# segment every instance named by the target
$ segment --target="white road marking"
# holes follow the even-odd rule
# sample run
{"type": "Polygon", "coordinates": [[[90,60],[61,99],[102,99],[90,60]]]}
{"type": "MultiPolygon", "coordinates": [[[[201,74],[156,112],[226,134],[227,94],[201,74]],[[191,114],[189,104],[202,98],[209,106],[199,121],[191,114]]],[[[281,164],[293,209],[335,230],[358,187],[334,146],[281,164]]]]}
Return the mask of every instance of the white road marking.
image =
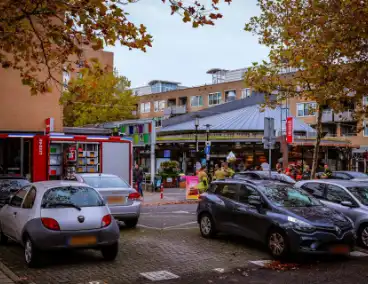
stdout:
{"type": "Polygon", "coordinates": [[[174,211],[171,213],[176,214],[188,214],[191,212],[185,211],[174,211]]]}
{"type": "Polygon", "coordinates": [[[354,251],[350,253],[350,256],[355,257],[368,257],[368,254],[360,251],[354,251]]]}
{"type": "Polygon", "coordinates": [[[175,279],[181,278],[179,276],[172,273],[164,270],[165,271],[158,271],[141,273],[139,274],[146,278],[152,281],[159,281],[175,279]]]}
{"type": "Polygon", "coordinates": [[[175,230],[186,229],[190,229],[197,228],[197,226],[191,227],[179,228],[181,227],[196,224],[198,223],[195,221],[191,222],[189,222],[176,225],[172,226],[164,227],[154,227],[141,224],[138,224],[137,227],[146,228],[146,229],[163,230],[175,230]]]}
{"type": "Polygon", "coordinates": [[[193,222],[189,222],[185,223],[172,226],[166,227],[163,229],[168,229],[180,227],[187,225],[196,224],[198,223],[195,221],[191,221],[193,222]]]}
{"type": "Polygon", "coordinates": [[[255,261],[248,261],[251,263],[258,266],[264,267],[268,264],[271,264],[272,262],[272,260],[257,260],[255,261]]]}
{"type": "Polygon", "coordinates": [[[219,273],[224,273],[225,271],[225,269],[223,268],[216,268],[212,270],[215,271],[219,273]]]}
{"type": "Polygon", "coordinates": [[[172,230],[187,230],[194,229],[198,229],[198,226],[194,226],[196,227],[191,227],[179,228],[175,228],[163,229],[167,231],[172,230]]]}

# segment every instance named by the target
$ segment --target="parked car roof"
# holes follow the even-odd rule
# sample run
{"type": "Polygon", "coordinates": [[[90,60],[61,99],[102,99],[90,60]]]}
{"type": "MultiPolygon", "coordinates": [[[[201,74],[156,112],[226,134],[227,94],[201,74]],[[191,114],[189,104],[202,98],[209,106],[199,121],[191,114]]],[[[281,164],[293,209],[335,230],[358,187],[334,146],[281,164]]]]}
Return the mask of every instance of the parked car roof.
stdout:
{"type": "Polygon", "coordinates": [[[87,185],[86,184],[74,181],[72,181],[66,180],[68,181],[62,180],[56,180],[54,181],[48,181],[36,182],[32,184],[35,185],[40,193],[44,192],[51,188],[59,187],[76,186],[87,187],[91,187],[87,185]]]}
{"type": "Polygon", "coordinates": [[[281,181],[276,180],[257,180],[239,179],[226,179],[224,180],[218,180],[211,182],[214,183],[231,183],[244,184],[248,183],[249,184],[257,185],[266,186],[270,184],[275,185],[281,185],[286,186],[287,184],[281,181]]]}
{"type": "Polygon", "coordinates": [[[360,186],[364,185],[364,183],[356,181],[347,180],[333,179],[316,179],[314,180],[305,180],[298,182],[298,184],[302,184],[310,182],[326,183],[327,184],[332,183],[347,187],[348,186],[360,186]]]}
{"type": "Polygon", "coordinates": [[[84,173],[80,174],[76,174],[82,177],[87,177],[85,176],[92,177],[115,177],[117,176],[112,174],[98,173],[84,173]]]}

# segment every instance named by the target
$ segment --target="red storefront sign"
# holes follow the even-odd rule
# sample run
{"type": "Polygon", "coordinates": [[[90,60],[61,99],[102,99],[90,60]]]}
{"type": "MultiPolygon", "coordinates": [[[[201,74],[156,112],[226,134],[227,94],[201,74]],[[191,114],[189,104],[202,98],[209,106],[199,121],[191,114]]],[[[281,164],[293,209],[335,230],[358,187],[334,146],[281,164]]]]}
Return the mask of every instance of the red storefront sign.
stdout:
{"type": "Polygon", "coordinates": [[[47,136],[37,135],[34,137],[33,150],[33,181],[35,182],[39,181],[43,181],[47,179],[47,161],[48,157],[47,152],[47,136]]]}
{"type": "Polygon", "coordinates": [[[293,117],[287,117],[286,122],[286,142],[289,143],[293,143],[294,139],[293,132],[293,117]]]}
{"type": "Polygon", "coordinates": [[[46,134],[48,134],[54,131],[54,118],[47,118],[45,121],[45,127],[46,125],[45,130],[46,134]]]}

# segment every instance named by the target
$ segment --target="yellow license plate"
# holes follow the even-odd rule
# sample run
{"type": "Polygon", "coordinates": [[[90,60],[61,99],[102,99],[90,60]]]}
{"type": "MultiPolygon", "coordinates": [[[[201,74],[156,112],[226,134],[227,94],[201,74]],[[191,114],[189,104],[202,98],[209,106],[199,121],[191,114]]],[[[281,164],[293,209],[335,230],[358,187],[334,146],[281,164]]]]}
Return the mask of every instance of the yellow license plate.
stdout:
{"type": "Polygon", "coordinates": [[[77,237],[72,237],[70,240],[70,245],[76,245],[74,246],[83,245],[89,245],[96,244],[97,242],[97,240],[95,236],[75,236],[77,237]]]}
{"type": "Polygon", "coordinates": [[[110,204],[121,204],[125,203],[125,197],[117,196],[111,196],[107,198],[107,202],[110,204]]]}

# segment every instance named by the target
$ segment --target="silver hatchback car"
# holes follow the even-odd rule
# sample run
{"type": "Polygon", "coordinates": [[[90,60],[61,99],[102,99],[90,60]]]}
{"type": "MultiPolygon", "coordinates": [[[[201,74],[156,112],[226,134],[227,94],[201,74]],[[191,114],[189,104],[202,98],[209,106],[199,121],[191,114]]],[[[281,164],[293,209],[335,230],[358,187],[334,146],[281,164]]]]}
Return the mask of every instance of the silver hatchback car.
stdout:
{"type": "Polygon", "coordinates": [[[116,219],[124,222],[127,227],[132,228],[136,227],[139,219],[141,207],[141,195],[124,180],[116,175],[95,173],[97,174],[76,174],[75,177],[77,181],[85,183],[94,188],[100,193],[109,207],[112,215],[116,219]]]}
{"type": "Polygon", "coordinates": [[[0,243],[5,245],[9,237],[24,246],[24,260],[29,267],[37,266],[42,258],[42,252],[63,249],[100,249],[105,260],[114,260],[118,253],[118,242],[120,235],[119,227],[113,218],[99,193],[94,189],[82,183],[66,181],[48,181],[33,183],[23,188],[10,198],[6,205],[0,209],[0,243]]]}
{"type": "Polygon", "coordinates": [[[368,248],[368,184],[363,182],[343,180],[324,179],[326,180],[307,180],[296,183],[295,187],[303,189],[317,198],[326,206],[344,214],[354,222],[355,232],[356,230],[358,244],[365,248],[368,248]]]}

